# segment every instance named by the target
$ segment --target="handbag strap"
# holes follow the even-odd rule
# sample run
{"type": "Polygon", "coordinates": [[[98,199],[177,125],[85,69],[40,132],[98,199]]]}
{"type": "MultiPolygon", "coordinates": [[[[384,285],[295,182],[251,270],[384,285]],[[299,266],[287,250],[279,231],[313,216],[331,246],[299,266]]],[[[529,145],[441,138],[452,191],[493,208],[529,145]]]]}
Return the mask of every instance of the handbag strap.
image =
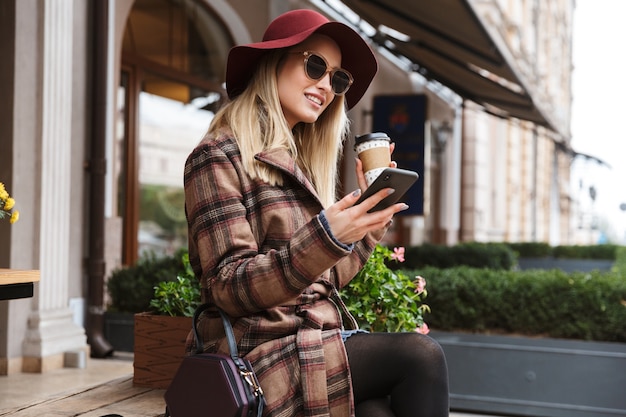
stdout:
{"type": "Polygon", "coordinates": [[[221,309],[209,303],[206,303],[199,306],[196,310],[192,319],[192,323],[196,346],[196,353],[199,354],[203,352],[203,341],[198,330],[197,325],[198,320],[201,314],[209,308],[214,307],[216,308],[221,316],[227,339],[230,355],[233,360],[239,367],[240,360],[232,326],[226,313],[221,309]]]}
{"type": "Polygon", "coordinates": [[[201,354],[203,351],[203,341],[198,330],[197,325],[200,315],[210,307],[215,307],[220,314],[224,327],[230,353],[230,357],[238,368],[242,378],[250,387],[254,395],[258,398],[257,405],[257,417],[261,417],[265,403],[264,394],[255,374],[252,370],[247,367],[243,359],[238,356],[238,351],[233,329],[228,316],[222,309],[209,303],[206,303],[199,306],[194,313],[192,320],[192,325],[196,346],[196,354],[201,354]]]}

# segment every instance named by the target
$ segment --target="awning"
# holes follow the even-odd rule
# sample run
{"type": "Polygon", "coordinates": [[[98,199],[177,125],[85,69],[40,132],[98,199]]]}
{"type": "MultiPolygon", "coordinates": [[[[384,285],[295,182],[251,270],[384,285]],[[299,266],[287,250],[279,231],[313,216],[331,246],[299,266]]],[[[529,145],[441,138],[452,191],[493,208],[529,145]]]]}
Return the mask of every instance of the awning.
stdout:
{"type": "Polygon", "coordinates": [[[462,97],[482,105],[488,112],[501,117],[512,117],[530,121],[555,130],[546,116],[538,109],[527,89],[504,57],[467,0],[438,0],[434,1],[418,0],[341,0],[344,4],[377,30],[372,39],[378,44],[396,55],[404,57],[410,61],[418,72],[428,79],[434,79],[452,90],[462,97]]]}

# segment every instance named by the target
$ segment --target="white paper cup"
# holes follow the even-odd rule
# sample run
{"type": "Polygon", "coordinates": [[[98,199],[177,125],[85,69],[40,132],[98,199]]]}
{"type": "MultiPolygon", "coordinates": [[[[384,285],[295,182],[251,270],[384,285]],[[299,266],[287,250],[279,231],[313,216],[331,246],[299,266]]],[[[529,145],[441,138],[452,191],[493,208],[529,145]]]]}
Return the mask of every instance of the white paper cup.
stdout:
{"type": "Polygon", "coordinates": [[[357,136],[355,140],[355,144],[354,148],[363,165],[363,169],[368,186],[371,185],[384,169],[389,167],[391,162],[390,149],[390,138],[384,133],[380,132],[377,132],[364,135],[357,136]]]}

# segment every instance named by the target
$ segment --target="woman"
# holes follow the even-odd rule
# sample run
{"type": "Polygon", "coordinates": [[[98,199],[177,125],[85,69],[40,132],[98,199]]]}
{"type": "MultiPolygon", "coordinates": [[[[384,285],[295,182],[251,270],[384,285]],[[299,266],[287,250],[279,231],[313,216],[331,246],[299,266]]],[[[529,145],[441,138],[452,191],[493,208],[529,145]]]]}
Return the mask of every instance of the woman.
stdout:
{"type": "MultiPolygon", "coordinates": [[[[356,206],[361,190],[356,190],[336,202],[337,165],[348,130],[346,111],[359,101],[376,73],[377,64],[371,49],[355,31],[312,10],[295,10],[279,16],[268,26],[262,42],[232,48],[227,62],[226,87],[231,100],[217,113],[204,139],[188,158],[185,168],[186,211],[188,220],[190,261],[201,283],[203,302],[211,302],[231,316],[240,354],[252,362],[266,396],[265,416],[370,416],[448,416],[447,370],[440,347],[431,339],[418,333],[377,334],[347,332],[357,327],[337,293],[364,265],[396,213],[407,208],[402,202],[372,214],[367,212],[393,190],[385,189],[356,206]]],[[[221,320],[216,316],[204,315],[198,325],[208,351],[227,352],[221,320]]],[[[357,178],[361,189],[367,188],[360,163],[356,161],[357,178]]]]}

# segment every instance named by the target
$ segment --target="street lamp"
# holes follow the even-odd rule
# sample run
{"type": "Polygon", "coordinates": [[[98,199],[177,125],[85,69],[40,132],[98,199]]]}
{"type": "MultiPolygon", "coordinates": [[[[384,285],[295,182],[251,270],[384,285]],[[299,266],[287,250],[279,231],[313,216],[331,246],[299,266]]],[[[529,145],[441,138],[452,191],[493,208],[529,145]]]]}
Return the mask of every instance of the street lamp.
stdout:
{"type": "Polygon", "coordinates": [[[443,182],[443,153],[449,140],[452,136],[453,131],[452,127],[448,121],[444,121],[436,128],[434,136],[433,150],[437,156],[436,170],[435,172],[436,176],[435,189],[433,193],[433,201],[435,204],[435,208],[433,211],[433,229],[432,242],[436,244],[442,244],[446,241],[444,232],[442,227],[441,214],[444,204],[444,193],[442,192],[443,182]]]}
{"type": "Polygon", "coordinates": [[[452,127],[447,120],[445,121],[437,128],[435,137],[436,143],[435,149],[436,153],[440,155],[444,151],[448,141],[452,135],[453,131],[452,127]]]}

